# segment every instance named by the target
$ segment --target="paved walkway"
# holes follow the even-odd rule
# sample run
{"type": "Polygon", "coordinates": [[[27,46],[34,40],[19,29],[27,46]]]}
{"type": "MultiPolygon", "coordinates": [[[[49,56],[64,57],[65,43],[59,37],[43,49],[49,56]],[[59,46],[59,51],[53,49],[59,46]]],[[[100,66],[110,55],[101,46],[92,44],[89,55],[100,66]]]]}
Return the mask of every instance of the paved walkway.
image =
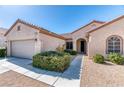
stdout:
{"type": "Polygon", "coordinates": [[[16,72],[20,73],[31,78],[41,81],[48,84],[52,86],[59,87],[67,87],[65,86],[72,87],[79,87],[80,85],[80,80],[81,76],[80,75],[82,74],[80,74],[82,70],[82,55],[78,55],[72,62],[69,68],[63,73],[56,72],[44,70],[36,68],[33,67],[31,63],[32,63],[32,60],[24,59],[15,58],[11,58],[1,59],[0,62],[0,73],[3,73],[7,71],[12,70],[16,72]]]}

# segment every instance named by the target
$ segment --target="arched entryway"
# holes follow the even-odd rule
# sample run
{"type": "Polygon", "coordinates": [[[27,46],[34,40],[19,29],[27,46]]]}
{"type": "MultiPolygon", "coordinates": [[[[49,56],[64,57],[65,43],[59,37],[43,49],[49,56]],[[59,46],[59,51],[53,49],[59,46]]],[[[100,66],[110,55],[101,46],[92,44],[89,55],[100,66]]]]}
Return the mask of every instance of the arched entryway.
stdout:
{"type": "Polygon", "coordinates": [[[87,44],[85,39],[80,38],[80,39],[77,40],[77,51],[80,53],[86,54],[87,52],[87,44]]]}

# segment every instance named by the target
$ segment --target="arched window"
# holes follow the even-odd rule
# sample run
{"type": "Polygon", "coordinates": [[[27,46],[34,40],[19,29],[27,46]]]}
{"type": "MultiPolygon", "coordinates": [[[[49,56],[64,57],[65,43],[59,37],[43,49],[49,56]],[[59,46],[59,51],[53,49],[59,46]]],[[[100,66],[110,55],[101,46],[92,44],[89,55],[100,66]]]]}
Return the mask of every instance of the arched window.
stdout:
{"type": "Polygon", "coordinates": [[[112,36],[108,38],[107,41],[107,53],[112,53],[110,52],[119,53],[121,54],[122,52],[122,39],[118,36],[112,36]]]}

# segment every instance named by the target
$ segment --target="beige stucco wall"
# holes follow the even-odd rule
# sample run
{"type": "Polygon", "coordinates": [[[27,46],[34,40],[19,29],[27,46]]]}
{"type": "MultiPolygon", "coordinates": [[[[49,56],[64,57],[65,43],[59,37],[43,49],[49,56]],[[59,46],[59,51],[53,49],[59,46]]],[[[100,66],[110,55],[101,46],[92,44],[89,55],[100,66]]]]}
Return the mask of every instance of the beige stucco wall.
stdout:
{"type": "MultiPolygon", "coordinates": [[[[88,53],[89,57],[91,57],[97,53],[101,54],[105,56],[106,56],[106,40],[109,36],[113,35],[117,35],[123,38],[124,40],[124,18],[122,19],[117,21],[113,23],[103,27],[103,28],[97,30],[89,34],[90,35],[89,39],[88,48],[88,53]]],[[[124,45],[124,41],[123,39],[123,43],[124,45]]],[[[124,50],[124,46],[123,44],[123,48],[124,50]]],[[[124,51],[123,49],[123,53],[124,55],[124,51]]]]}
{"type": "MultiPolygon", "coordinates": [[[[21,23],[17,23],[13,28],[7,35],[6,37],[7,43],[7,53],[9,57],[11,54],[11,41],[16,40],[25,40],[36,39],[38,34],[38,30],[35,29],[25,25],[21,23]],[[21,30],[19,31],[17,31],[17,26],[20,26],[21,30]]],[[[39,52],[39,51],[41,48],[42,47],[38,45],[42,45],[38,43],[40,43],[39,38],[35,43],[35,48],[36,46],[35,51],[36,53],[39,52]]]]}
{"type": "Polygon", "coordinates": [[[65,44],[65,40],[60,39],[55,37],[40,33],[39,32],[39,31],[35,29],[21,23],[17,23],[16,26],[15,25],[11,31],[10,31],[6,37],[7,41],[7,53],[9,57],[11,54],[11,41],[16,40],[25,40],[36,39],[35,42],[35,53],[40,53],[42,51],[48,51],[57,50],[55,49],[59,46],[61,46],[65,44]],[[21,30],[19,31],[17,31],[17,26],[20,26],[21,28],[21,30]]]}
{"type": "Polygon", "coordinates": [[[21,23],[17,23],[16,26],[13,27],[13,28],[6,37],[7,40],[17,40],[30,39],[34,38],[35,39],[37,34],[35,34],[39,31],[37,30],[32,28],[21,23]],[[17,30],[17,26],[18,26],[22,27],[20,29],[22,30],[18,31],[17,30]]]}
{"type": "Polygon", "coordinates": [[[65,45],[65,40],[60,39],[52,36],[46,35],[41,33],[39,36],[39,37],[41,41],[42,46],[40,47],[42,47],[41,50],[42,51],[55,51],[58,46],[62,46],[65,45]]]}
{"type": "MultiPolygon", "coordinates": [[[[77,52],[77,41],[78,39],[82,39],[86,40],[87,43],[88,41],[87,36],[86,38],[87,32],[88,32],[92,29],[94,29],[93,25],[97,26],[95,28],[102,25],[102,24],[94,22],[94,23],[91,24],[79,30],[74,33],[72,33],[73,45],[73,50],[76,50],[77,52]]],[[[87,44],[87,46],[88,46],[88,45],[87,44]]]]}

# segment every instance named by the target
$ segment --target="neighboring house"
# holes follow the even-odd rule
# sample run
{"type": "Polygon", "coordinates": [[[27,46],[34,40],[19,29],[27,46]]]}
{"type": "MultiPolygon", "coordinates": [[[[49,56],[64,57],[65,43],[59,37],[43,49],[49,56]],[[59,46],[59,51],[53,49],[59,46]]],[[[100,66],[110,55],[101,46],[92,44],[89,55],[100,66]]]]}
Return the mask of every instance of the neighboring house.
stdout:
{"type": "Polygon", "coordinates": [[[58,46],[63,46],[65,43],[65,38],[60,35],[58,35],[43,28],[38,27],[34,25],[28,23],[21,20],[17,20],[10,28],[6,34],[5,34],[7,42],[7,55],[9,56],[13,56],[17,57],[26,58],[32,59],[32,56],[37,53],[39,53],[45,51],[55,51],[58,46]]]}
{"type": "Polygon", "coordinates": [[[55,50],[58,46],[62,46],[66,45],[66,49],[74,50],[80,53],[86,54],[91,58],[96,54],[101,54],[106,57],[107,54],[111,52],[116,52],[122,54],[124,54],[124,16],[119,17],[109,22],[105,22],[97,21],[95,20],[84,26],[80,28],[73,32],[60,35],[54,33],[47,30],[30,24],[20,20],[17,20],[8,31],[5,35],[7,40],[7,52],[9,56],[14,56],[26,58],[32,58],[33,55],[40,52],[44,51],[55,50]]]}
{"type": "Polygon", "coordinates": [[[8,30],[4,28],[0,28],[0,49],[2,47],[6,47],[6,42],[5,44],[6,39],[4,35],[7,31],[8,30]]]}

